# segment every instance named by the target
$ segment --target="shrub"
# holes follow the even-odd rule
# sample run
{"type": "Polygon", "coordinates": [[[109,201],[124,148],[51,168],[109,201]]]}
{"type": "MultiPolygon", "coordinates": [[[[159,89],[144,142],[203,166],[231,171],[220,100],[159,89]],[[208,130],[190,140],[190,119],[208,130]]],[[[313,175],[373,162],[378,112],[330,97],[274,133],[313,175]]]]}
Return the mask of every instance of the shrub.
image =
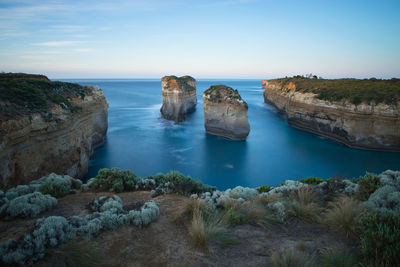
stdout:
{"type": "Polygon", "coordinates": [[[262,185],[261,187],[257,188],[257,190],[260,194],[261,193],[267,192],[271,190],[271,187],[267,185],[262,185]]]}
{"type": "Polygon", "coordinates": [[[107,190],[111,189],[115,192],[131,191],[135,189],[135,186],[139,179],[136,175],[128,170],[120,170],[119,168],[115,168],[109,169],[104,168],[100,169],[97,175],[91,184],[92,187],[98,189],[103,190],[107,190]]]}
{"type": "Polygon", "coordinates": [[[307,177],[309,178],[301,179],[300,182],[308,184],[315,185],[322,183],[324,180],[322,178],[318,177],[307,177]]]}
{"type": "Polygon", "coordinates": [[[366,204],[370,209],[374,210],[389,211],[393,211],[400,212],[400,171],[395,172],[390,170],[383,172],[379,176],[383,187],[378,188],[375,192],[371,194],[366,204]]]}
{"type": "Polygon", "coordinates": [[[55,216],[51,216],[46,218],[38,219],[36,223],[35,230],[30,234],[25,235],[24,239],[19,242],[13,239],[11,239],[6,242],[0,244],[0,254],[2,262],[8,264],[17,264],[23,266],[30,265],[35,261],[44,257],[45,248],[55,247],[65,242],[67,239],[72,237],[70,233],[70,226],[64,217],[55,216]]]}
{"type": "Polygon", "coordinates": [[[41,193],[50,195],[54,197],[59,198],[69,194],[70,190],[65,183],[61,182],[56,182],[46,181],[41,185],[39,190],[41,193]]]}
{"type": "Polygon", "coordinates": [[[382,212],[377,212],[372,214],[368,214],[362,217],[361,222],[362,227],[361,238],[361,245],[363,254],[370,259],[378,263],[381,263],[386,266],[400,266],[400,257],[399,259],[400,251],[400,213],[384,211],[382,212]]]}
{"type": "Polygon", "coordinates": [[[242,215],[237,213],[233,207],[229,207],[231,208],[228,208],[225,214],[225,217],[227,221],[231,226],[235,226],[243,224],[246,224],[248,220],[247,219],[246,217],[242,215]]]}
{"type": "Polygon", "coordinates": [[[305,253],[293,250],[285,250],[285,251],[281,253],[277,253],[273,254],[270,261],[268,266],[277,267],[305,267],[312,266],[313,262],[313,259],[311,258],[306,254],[305,253]]]}
{"type": "Polygon", "coordinates": [[[112,196],[114,197],[102,196],[100,197],[95,199],[89,203],[89,206],[93,212],[94,211],[101,212],[109,210],[115,210],[116,212],[120,211],[119,212],[123,210],[122,201],[117,195],[112,196]]]}
{"type": "Polygon", "coordinates": [[[204,184],[199,180],[193,179],[189,176],[185,176],[177,171],[171,171],[166,174],[158,174],[154,177],[148,177],[154,179],[157,185],[164,184],[168,182],[173,183],[175,190],[175,192],[179,192],[186,195],[202,193],[215,191],[215,187],[204,184]]]}
{"type": "Polygon", "coordinates": [[[321,255],[319,262],[321,267],[352,267],[357,266],[357,265],[360,261],[360,260],[357,254],[349,252],[341,251],[329,250],[321,255]]]}
{"type": "Polygon", "coordinates": [[[362,205],[357,201],[347,196],[343,196],[335,201],[329,204],[329,209],[325,212],[323,222],[330,227],[335,230],[341,231],[348,237],[357,237],[359,233],[360,227],[360,218],[364,213],[364,209],[362,205]]]}
{"type": "Polygon", "coordinates": [[[285,182],[279,185],[279,186],[272,189],[268,192],[263,194],[276,194],[289,195],[292,190],[296,190],[304,186],[308,186],[306,184],[296,181],[290,180],[286,180],[285,182]]]}
{"type": "Polygon", "coordinates": [[[367,172],[364,176],[360,177],[358,184],[359,185],[356,192],[355,196],[357,200],[363,201],[368,200],[371,194],[375,192],[381,185],[381,183],[380,179],[377,175],[370,173],[367,172]]]}
{"type": "Polygon", "coordinates": [[[39,192],[35,192],[24,195],[15,198],[3,205],[0,209],[0,217],[4,217],[7,219],[11,219],[16,217],[20,217],[22,218],[27,217],[31,217],[31,218],[35,217],[42,212],[51,208],[57,204],[57,200],[55,198],[48,195],[44,195],[39,192]]]}
{"type": "MultiPolygon", "coordinates": [[[[68,222],[65,217],[51,216],[46,218],[38,219],[34,231],[18,241],[11,239],[6,242],[0,244],[0,254],[1,260],[5,263],[10,264],[29,265],[38,259],[43,258],[45,249],[48,248],[54,248],[64,243],[69,239],[74,237],[78,234],[86,234],[90,237],[96,235],[102,230],[115,229],[123,225],[127,225],[132,224],[138,227],[147,225],[159,216],[159,209],[154,201],[148,201],[139,208],[130,210],[129,212],[116,209],[112,205],[102,212],[96,212],[83,217],[77,216],[72,216],[68,222]]],[[[106,201],[104,204],[111,203],[106,201]]],[[[42,194],[38,192],[33,194],[42,194]]],[[[113,198],[113,201],[118,201],[113,198]]]]}

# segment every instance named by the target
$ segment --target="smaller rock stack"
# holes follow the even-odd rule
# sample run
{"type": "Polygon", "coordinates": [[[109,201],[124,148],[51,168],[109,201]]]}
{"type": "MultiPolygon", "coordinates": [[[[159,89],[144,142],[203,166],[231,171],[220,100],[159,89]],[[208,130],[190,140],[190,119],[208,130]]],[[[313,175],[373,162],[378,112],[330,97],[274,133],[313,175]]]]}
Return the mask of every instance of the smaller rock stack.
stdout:
{"type": "Polygon", "coordinates": [[[186,119],[186,115],[194,111],[196,107],[197,102],[196,93],[196,80],[189,76],[175,77],[177,76],[166,76],[161,79],[162,84],[162,88],[163,104],[160,111],[161,111],[162,117],[168,120],[172,120],[178,123],[186,119]]]}
{"type": "Polygon", "coordinates": [[[203,106],[206,132],[210,134],[220,136],[234,140],[245,140],[250,132],[250,127],[247,116],[248,106],[246,102],[241,97],[238,92],[238,91],[224,85],[216,85],[211,87],[203,93],[203,106]]]}

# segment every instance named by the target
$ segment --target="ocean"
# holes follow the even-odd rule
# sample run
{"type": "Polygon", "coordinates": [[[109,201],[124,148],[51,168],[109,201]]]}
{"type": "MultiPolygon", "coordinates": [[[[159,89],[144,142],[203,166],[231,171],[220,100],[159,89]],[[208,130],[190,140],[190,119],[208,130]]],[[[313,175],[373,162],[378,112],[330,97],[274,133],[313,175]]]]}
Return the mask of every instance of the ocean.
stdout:
{"type": "Polygon", "coordinates": [[[264,103],[261,80],[211,80],[203,79],[197,80],[197,110],[186,118],[185,122],[178,124],[162,119],[160,112],[162,100],[160,79],[66,79],[62,81],[74,82],[84,85],[97,85],[103,90],[109,104],[109,127],[105,144],[96,149],[90,161],[89,171],[86,179],[96,176],[99,169],[116,167],[130,170],[140,176],[152,175],[160,172],[165,173],[171,170],[175,170],[214,186],[221,190],[238,186],[257,187],[264,184],[274,186],[288,179],[299,179],[311,176],[326,178],[332,177],[347,178],[363,176],[366,171],[378,173],[387,169],[400,170],[400,153],[368,151],[353,149],[325,138],[293,128],[284,119],[272,106],[264,103]],[[224,84],[238,90],[243,99],[249,104],[248,117],[250,125],[250,133],[246,141],[232,141],[206,134],[204,127],[202,92],[215,84],[224,84]]]}

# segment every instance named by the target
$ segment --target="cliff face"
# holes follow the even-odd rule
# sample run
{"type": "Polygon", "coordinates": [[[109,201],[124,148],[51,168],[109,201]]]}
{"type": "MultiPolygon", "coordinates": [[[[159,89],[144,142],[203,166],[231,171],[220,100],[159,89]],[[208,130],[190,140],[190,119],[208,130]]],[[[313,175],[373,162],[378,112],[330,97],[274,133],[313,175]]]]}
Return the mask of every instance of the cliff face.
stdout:
{"type": "Polygon", "coordinates": [[[279,82],[272,80],[262,80],[262,86],[264,89],[264,101],[273,105],[282,113],[287,117],[288,123],[297,128],[328,137],[351,147],[374,150],[395,151],[400,151],[400,102],[396,105],[389,105],[384,103],[374,104],[372,101],[371,104],[363,103],[356,105],[347,100],[338,101],[332,102],[316,98],[316,94],[312,92],[304,92],[296,91],[296,83],[290,82],[284,86],[279,82]]]}
{"type": "Polygon", "coordinates": [[[249,134],[250,128],[247,117],[248,106],[246,102],[244,102],[236,90],[222,85],[218,85],[216,86],[212,86],[203,93],[203,106],[206,132],[210,134],[220,136],[234,140],[245,140],[249,134]]]}
{"type": "Polygon", "coordinates": [[[186,114],[194,112],[197,103],[196,92],[196,80],[189,76],[178,77],[172,76],[166,76],[162,78],[162,88],[163,104],[160,111],[163,117],[168,120],[172,120],[176,122],[180,122],[185,120],[186,114]]]}
{"type": "MultiPolygon", "coordinates": [[[[94,87],[82,87],[78,85],[74,86],[83,90],[81,95],[72,95],[59,104],[49,103],[46,111],[20,112],[10,116],[9,108],[6,112],[4,107],[17,106],[13,104],[13,100],[8,100],[4,98],[0,100],[0,147],[0,186],[7,187],[28,182],[53,172],[66,174],[75,177],[80,178],[87,173],[90,155],[95,147],[103,143],[108,127],[108,105],[102,91],[94,87]]],[[[66,88],[67,84],[58,82],[47,82],[43,85],[58,86],[56,92],[66,88]]],[[[0,88],[4,94],[8,89],[0,88]]]]}

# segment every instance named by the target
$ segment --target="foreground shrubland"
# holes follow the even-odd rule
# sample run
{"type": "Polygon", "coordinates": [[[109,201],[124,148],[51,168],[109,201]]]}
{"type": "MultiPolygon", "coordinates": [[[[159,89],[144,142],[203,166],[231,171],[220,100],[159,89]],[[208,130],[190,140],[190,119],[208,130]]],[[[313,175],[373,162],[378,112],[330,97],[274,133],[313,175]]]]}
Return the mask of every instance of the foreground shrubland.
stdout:
{"type": "MultiPolygon", "coordinates": [[[[53,175],[32,182],[30,185],[13,188],[5,192],[0,192],[2,220],[11,220],[17,217],[35,217],[46,210],[56,207],[57,201],[54,197],[60,198],[67,194],[79,192],[112,192],[116,194],[121,192],[150,191],[152,197],[168,194],[176,194],[189,197],[187,204],[170,215],[177,225],[183,226],[194,247],[210,254],[215,246],[224,247],[236,246],[242,240],[234,234],[236,230],[247,225],[268,231],[283,231],[287,228],[310,224],[328,229],[348,240],[355,248],[350,251],[335,248],[327,251],[313,252],[308,249],[306,244],[302,241],[291,247],[271,254],[269,264],[273,266],[352,266],[356,263],[365,266],[397,266],[400,252],[400,237],[398,233],[400,226],[400,172],[386,171],[378,175],[369,173],[357,179],[343,180],[335,178],[327,179],[312,177],[297,181],[288,180],[276,187],[263,186],[256,188],[239,187],[222,191],[174,171],[168,173],[142,178],[129,171],[114,169],[101,169],[98,175],[84,184],[70,177],[53,175]],[[38,204],[39,207],[22,209],[12,207],[24,206],[23,203],[38,204]],[[32,201],[32,194],[39,200],[32,201]],[[22,211],[16,213],[13,209],[22,211]]],[[[44,256],[46,249],[53,248],[58,249],[78,238],[96,238],[102,231],[115,230],[124,225],[146,226],[160,215],[159,207],[152,201],[138,203],[125,208],[120,197],[107,195],[95,198],[88,205],[91,214],[67,217],[41,217],[37,222],[34,230],[21,239],[0,243],[0,255],[4,263],[30,264],[44,256]]]]}

